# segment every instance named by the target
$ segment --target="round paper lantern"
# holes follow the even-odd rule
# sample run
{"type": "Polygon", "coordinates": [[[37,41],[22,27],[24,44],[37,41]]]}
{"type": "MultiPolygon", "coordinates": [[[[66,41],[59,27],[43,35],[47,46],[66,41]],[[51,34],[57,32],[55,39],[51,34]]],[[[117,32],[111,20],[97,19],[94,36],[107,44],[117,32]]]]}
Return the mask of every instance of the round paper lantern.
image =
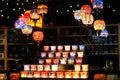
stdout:
{"type": "Polygon", "coordinates": [[[86,25],[89,25],[93,23],[94,19],[94,18],[92,14],[83,14],[82,17],[82,23],[86,25]]]}
{"type": "Polygon", "coordinates": [[[74,18],[77,20],[81,20],[81,14],[80,10],[75,10],[74,13],[74,18]]]}
{"type": "Polygon", "coordinates": [[[25,25],[21,27],[22,33],[25,34],[31,34],[33,29],[32,30],[32,26],[28,25],[25,25]]]}
{"type": "Polygon", "coordinates": [[[91,14],[92,10],[92,9],[90,5],[83,5],[81,8],[81,13],[84,14],[91,14]]]}
{"type": "Polygon", "coordinates": [[[16,20],[14,24],[16,30],[17,29],[21,29],[21,26],[25,25],[24,21],[22,20],[16,20]]]}
{"type": "Polygon", "coordinates": [[[93,25],[95,30],[104,30],[106,25],[104,20],[95,20],[93,25]]]}
{"type": "Polygon", "coordinates": [[[94,1],[94,0],[90,0],[92,4],[94,1]]]}
{"type": "Polygon", "coordinates": [[[30,18],[33,20],[38,20],[40,17],[37,11],[37,9],[32,9],[30,13],[30,18]]]}
{"type": "Polygon", "coordinates": [[[48,11],[48,9],[47,5],[43,4],[41,4],[37,6],[38,14],[44,14],[45,12],[45,15],[48,11]]]}
{"type": "Polygon", "coordinates": [[[32,36],[33,36],[34,41],[42,41],[44,38],[44,33],[41,31],[34,31],[32,36]]]}
{"type": "Polygon", "coordinates": [[[103,9],[103,4],[102,0],[96,0],[91,4],[93,5],[93,9],[103,9]]]}

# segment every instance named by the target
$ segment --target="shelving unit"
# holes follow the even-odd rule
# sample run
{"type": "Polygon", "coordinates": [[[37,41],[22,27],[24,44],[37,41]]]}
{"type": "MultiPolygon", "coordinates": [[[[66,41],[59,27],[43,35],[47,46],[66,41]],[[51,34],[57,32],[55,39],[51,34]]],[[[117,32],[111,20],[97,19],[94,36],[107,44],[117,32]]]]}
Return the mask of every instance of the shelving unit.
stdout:
{"type": "MultiPolygon", "coordinates": [[[[92,27],[87,28],[83,25],[79,26],[62,26],[50,27],[46,27],[42,29],[44,31],[45,37],[41,45],[45,45],[66,44],[72,45],[73,44],[82,44],[86,45],[87,49],[87,51],[85,55],[87,55],[87,60],[90,66],[98,66],[98,61],[101,61],[99,65],[101,66],[99,67],[105,67],[105,61],[113,61],[113,66],[115,71],[120,70],[120,52],[119,54],[120,48],[120,40],[119,36],[120,32],[120,24],[107,24],[106,30],[107,28],[109,32],[109,34],[106,42],[98,44],[94,43],[92,39],[92,35],[96,34],[92,27]],[[98,55],[98,48],[99,50],[100,48],[99,52],[100,51],[98,55]],[[96,47],[97,49],[95,49],[96,47]]],[[[29,41],[30,42],[26,43],[26,35],[23,35],[20,30],[16,30],[12,28],[3,28],[5,29],[0,29],[0,32],[4,34],[4,43],[0,43],[1,48],[5,49],[4,50],[4,58],[2,59],[0,59],[0,61],[2,64],[4,68],[4,70],[9,70],[9,68],[8,64],[12,62],[14,64],[15,62],[16,66],[19,62],[21,65],[24,61],[26,57],[26,45],[29,45],[29,54],[30,54],[29,58],[33,57],[33,53],[35,53],[36,47],[36,43],[33,41],[32,36],[33,35],[29,35],[29,41]]]]}

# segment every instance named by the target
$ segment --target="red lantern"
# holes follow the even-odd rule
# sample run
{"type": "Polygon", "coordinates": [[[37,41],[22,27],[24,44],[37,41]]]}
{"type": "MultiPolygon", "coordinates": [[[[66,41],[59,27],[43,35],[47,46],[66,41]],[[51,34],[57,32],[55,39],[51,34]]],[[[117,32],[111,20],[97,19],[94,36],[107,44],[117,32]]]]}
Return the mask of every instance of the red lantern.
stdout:
{"type": "Polygon", "coordinates": [[[44,14],[45,12],[45,15],[48,11],[48,9],[47,5],[43,4],[39,4],[41,5],[38,5],[37,10],[38,8],[38,14],[44,14]]]}
{"type": "Polygon", "coordinates": [[[36,41],[42,41],[44,37],[44,33],[41,31],[34,31],[32,37],[33,35],[33,39],[36,41]]]}
{"type": "Polygon", "coordinates": [[[26,16],[30,17],[30,14],[31,10],[28,10],[24,12],[24,16],[26,16]]]}
{"type": "Polygon", "coordinates": [[[81,13],[84,14],[91,14],[92,10],[92,9],[90,5],[83,5],[81,8],[81,13]]]}
{"type": "Polygon", "coordinates": [[[91,14],[83,14],[82,16],[82,20],[83,24],[87,25],[91,25],[93,23],[94,19],[93,15],[91,14]]]}
{"type": "Polygon", "coordinates": [[[97,20],[95,21],[94,22],[94,29],[97,30],[104,30],[106,25],[105,26],[105,21],[103,20],[97,20]]]}

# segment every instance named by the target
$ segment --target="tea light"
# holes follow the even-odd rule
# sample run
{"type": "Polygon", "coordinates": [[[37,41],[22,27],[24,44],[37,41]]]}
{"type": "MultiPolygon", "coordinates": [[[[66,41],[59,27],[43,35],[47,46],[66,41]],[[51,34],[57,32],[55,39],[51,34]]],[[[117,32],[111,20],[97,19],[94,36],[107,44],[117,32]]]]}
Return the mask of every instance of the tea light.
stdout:
{"type": "Polygon", "coordinates": [[[51,50],[52,51],[56,51],[56,46],[50,46],[51,50]]]}
{"type": "Polygon", "coordinates": [[[60,56],[61,58],[61,52],[55,52],[55,56],[59,58],[60,56]]]}
{"type": "Polygon", "coordinates": [[[57,78],[65,78],[65,76],[64,72],[60,71],[61,72],[57,72],[57,78]]]}
{"type": "Polygon", "coordinates": [[[49,78],[49,73],[47,72],[41,72],[40,75],[41,73],[41,78],[49,78]]]}
{"type": "Polygon", "coordinates": [[[66,64],[67,60],[66,58],[62,58],[61,60],[60,58],[60,64],[66,64]]]}
{"type": "Polygon", "coordinates": [[[39,71],[43,71],[43,65],[37,65],[37,70],[39,71]]]}
{"type": "Polygon", "coordinates": [[[51,67],[50,69],[50,65],[44,65],[44,70],[46,71],[50,71],[51,67]]]}
{"type": "Polygon", "coordinates": [[[28,71],[27,76],[29,78],[33,78],[33,72],[32,71],[28,71]]]}
{"type": "Polygon", "coordinates": [[[59,59],[53,59],[53,64],[59,64],[59,59]]]}
{"type": "Polygon", "coordinates": [[[56,78],[56,72],[49,72],[49,78],[56,78]]]}
{"type": "Polygon", "coordinates": [[[78,46],[76,45],[72,45],[72,49],[73,51],[77,51],[78,50],[78,46]]]}
{"type": "Polygon", "coordinates": [[[42,58],[46,58],[47,56],[47,52],[42,52],[40,53],[41,57],[42,58]]]}
{"type": "Polygon", "coordinates": [[[58,69],[58,65],[51,65],[52,71],[57,71],[58,69]]]}
{"type": "Polygon", "coordinates": [[[37,70],[37,69],[36,65],[30,65],[31,69],[31,71],[33,71],[37,70]]]}
{"type": "Polygon", "coordinates": [[[33,74],[33,77],[36,78],[40,78],[40,72],[39,71],[35,71],[33,74]]]}
{"type": "Polygon", "coordinates": [[[68,52],[62,52],[62,56],[65,58],[68,58],[68,52]]]}
{"type": "Polygon", "coordinates": [[[65,45],[64,48],[65,46],[65,51],[70,51],[70,45],[65,45]]]}
{"type": "Polygon", "coordinates": [[[58,51],[62,51],[63,50],[63,46],[62,45],[58,45],[57,47],[58,51]]]}
{"type": "Polygon", "coordinates": [[[27,77],[27,71],[21,71],[21,78],[23,78],[27,77]]]}
{"type": "Polygon", "coordinates": [[[70,58],[68,60],[68,64],[74,64],[74,59],[70,58]]]}
{"type": "Polygon", "coordinates": [[[72,77],[75,78],[80,78],[80,73],[77,71],[73,72],[72,73],[72,77]]]}
{"type": "Polygon", "coordinates": [[[44,47],[44,51],[49,51],[49,46],[44,46],[43,49],[44,47]]]}
{"type": "Polygon", "coordinates": [[[38,62],[40,64],[44,64],[44,59],[39,59],[38,62]]]}
{"type": "Polygon", "coordinates": [[[46,64],[51,64],[52,63],[52,59],[46,59],[46,64]]]}
{"type": "Polygon", "coordinates": [[[78,51],[80,52],[77,52],[78,57],[81,57],[82,58],[84,54],[84,52],[82,51],[78,51]]]}
{"type": "Polygon", "coordinates": [[[77,71],[81,71],[81,65],[74,65],[74,70],[77,71]]]}
{"type": "Polygon", "coordinates": [[[49,58],[53,58],[54,56],[54,52],[49,52],[48,55],[49,58]]]}
{"type": "Polygon", "coordinates": [[[82,64],[82,71],[88,71],[88,64],[82,64]]]}
{"type": "Polygon", "coordinates": [[[79,45],[79,50],[85,50],[85,45],[79,45]]]}
{"type": "Polygon", "coordinates": [[[72,78],[72,74],[69,70],[68,72],[65,72],[65,78],[72,78]]]}
{"type": "Polygon", "coordinates": [[[30,65],[26,65],[28,64],[24,65],[24,70],[30,70],[30,65]]]}
{"type": "Polygon", "coordinates": [[[80,78],[84,79],[88,78],[88,72],[80,72],[80,78]]]}
{"type": "Polygon", "coordinates": [[[82,58],[76,58],[75,61],[76,59],[76,64],[82,64],[82,58]]]}
{"type": "Polygon", "coordinates": [[[73,52],[70,52],[70,57],[75,57],[76,56],[76,52],[75,51],[71,51],[73,52]]]}

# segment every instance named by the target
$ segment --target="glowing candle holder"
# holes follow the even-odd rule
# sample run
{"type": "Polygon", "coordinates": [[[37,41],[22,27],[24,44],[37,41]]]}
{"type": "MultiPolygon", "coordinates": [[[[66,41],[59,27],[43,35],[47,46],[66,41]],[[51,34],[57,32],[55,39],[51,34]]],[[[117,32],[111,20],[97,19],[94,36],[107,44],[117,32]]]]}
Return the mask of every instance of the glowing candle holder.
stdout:
{"type": "Polygon", "coordinates": [[[49,73],[47,72],[41,72],[40,75],[41,73],[41,78],[49,78],[49,73]]]}
{"type": "Polygon", "coordinates": [[[74,64],[74,59],[70,58],[68,60],[68,64],[74,64]]]}
{"type": "Polygon", "coordinates": [[[50,46],[51,50],[52,51],[56,51],[56,46],[50,46]]]}
{"type": "Polygon", "coordinates": [[[31,71],[36,71],[37,69],[36,65],[30,65],[31,69],[31,71]]]}
{"type": "Polygon", "coordinates": [[[46,58],[47,56],[47,52],[41,52],[40,54],[42,58],[46,58]]]}
{"type": "Polygon", "coordinates": [[[24,70],[30,70],[30,65],[26,65],[28,64],[24,65],[24,70]]]}
{"type": "Polygon", "coordinates": [[[78,50],[78,46],[76,45],[72,45],[72,50],[74,51],[78,50]]]}
{"type": "Polygon", "coordinates": [[[59,58],[60,56],[61,58],[61,53],[63,52],[55,52],[55,56],[59,58]]]}
{"type": "Polygon", "coordinates": [[[33,77],[36,78],[40,78],[40,72],[39,71],[35,71],[33,74],[33,77]]]}
{"type": "Polygon", "coordinates": [[[81,71],[81,65],[74,65],[74,70],[77,71],[81,71]]]}
{"type": "Polygon", "coordinates": [[[40,64],[44,64],[44,59],[39,59],[38,62],[40,64]]]}
{"type": "Polygon", "coordinates": [[[82,58],[76,58],[75,61],[76,59],[76,64],[82,64],[82,58]]]}
{"type": "Polygon", "coordinates": [[[68,58],[68,52],[62,52],[62,56],[65,58],[68,58]]]}
{"type": "Polygon", "coordinates": [[[88,71],[88,64],[82,64],[82,71],[88,71]]]}
{"type": "Polygon", "coordinates": [[[49,78],[56,78],[56,72],[49,72],[49,78]]]}
{"type": "Polygon", "coordinates": [[[27,71],[21,71],[21,78],[26,78],[27,76],[27,71]]]}
{"type": "Polygon", "coordinates": [[[78,53],[77,51],[77,56],[82,58],[84,54],[84,52],[83,51],[79,51],[78,53]]]}
{"type": "Polygon", "coordinates": [[[52,59],[46,59],[46,64],[52,64],[52,59]]]}
{"type": "Polygon", "coordinates": [[[61,71],[59,72],[57,72],[57,78],[65,78],[65,73],[61,71]]]}
{"type": "Polygon", "coordinates": [[[80,72],[80,78],[84,79],[88,78],[88,72],[80,72]]]}
{"type": "Polygon", "coordinates": [[[37,70],[39,71],[43,71],[43,65],[37,65],[37,70]]]}
{"type": "Polygon", "coordinates": [[[70,45],[65,45],[64,48],[65,46],[65,51],[70,51],[70,45]]]}
{"type": "Polygon", "coordinates": [[[72,78],[72,74],[69,70],[68,72],[65,72],[65,78],[72,78]]]}
{"type": "Polygon", "coordinates": [[[76,52],[75,51],[71,51],[70,53],[70,57],[75,57],[76,56],[76,52]]]}
{"type": "Polygon", "coordinates": [[[67,60],[66,58],[61,58],[60,60],[60,64],[66,64],[67,60]]]}
{"type": "Polygon", "coordinates": [[[53,59],[53,64],[59,64],[59,59],[53,59]]]}
{"type": "Polygon", "coordinates": [[[54,56],[54,52],[49,52],[48,55],[49,58],[53,58],[54,56]]]}
{"type": "Polygon", "coordinates": [[[44,51],[49,51],[49,46],[44,46],[44,51]]]}
{"type": "Polygon", "coordinates": [[[58,65],[51,65],[52,72],[53,71],[57,71],[58,69],[58,65]]]}
{"type": "Polygon", "coordinates": [[[63,46],[62,45],[58,45],[57,47],[58,51],[62,51],[63,50],[63,46]]]}
{"type": "Polygon", "coordinates": [[[50,71],[51,69],[50,65],[44,65],[44,70],[46,71],[50,71]]]}
{"type": "Polygon", "coordinates": [[[72,73],[72,78],[80,78],[80,73],[77,71],[73,72],[72,73]]]}

